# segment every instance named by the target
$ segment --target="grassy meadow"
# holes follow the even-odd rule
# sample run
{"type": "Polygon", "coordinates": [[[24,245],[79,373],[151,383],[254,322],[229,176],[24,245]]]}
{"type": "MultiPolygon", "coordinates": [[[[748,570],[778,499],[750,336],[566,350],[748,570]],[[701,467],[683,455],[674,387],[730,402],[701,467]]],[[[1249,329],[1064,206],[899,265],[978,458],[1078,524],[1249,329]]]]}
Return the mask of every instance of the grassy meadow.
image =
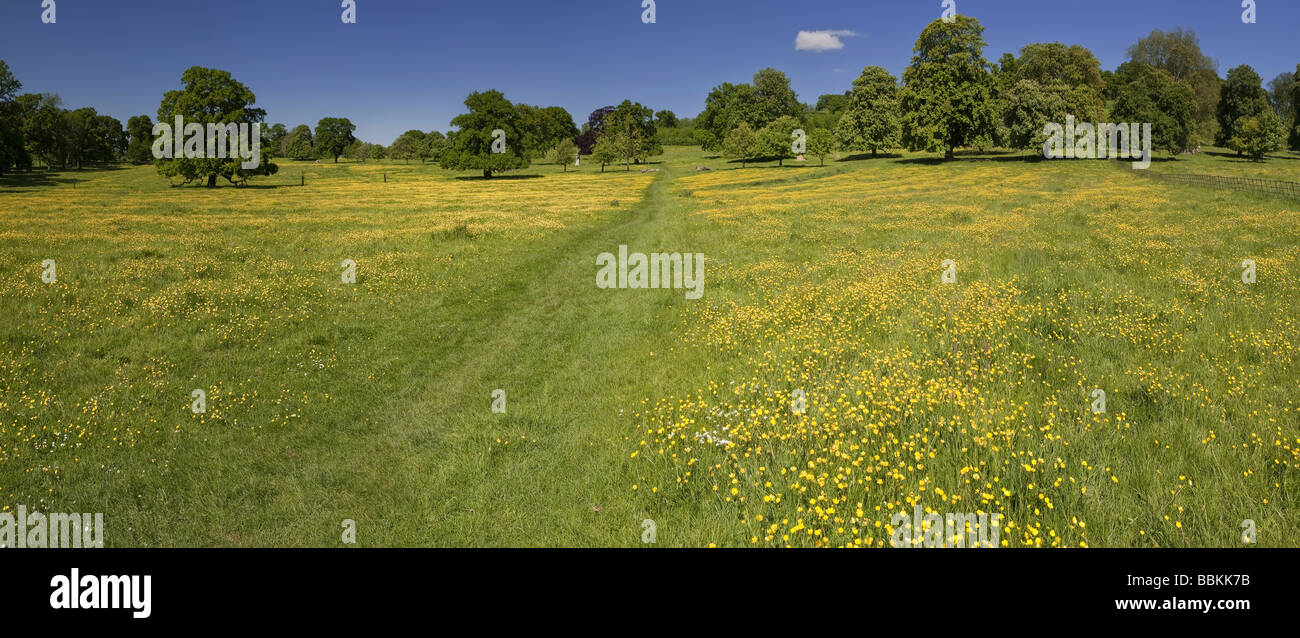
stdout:
{"type": "MultiPolygon", "coordinates": [[[[1163,183],[1135,176],[1124,161],[1029,161],[1024,156],[970,153],[945,163],[923,153],[741,166],[681,146],[642,166],[561,168],[540,164],[490,180],[413,163],[317,164],[278,161],[281,173],[243,188],[172,187],[149,166],[0,176],[0,511],[103,512],[108,546],[340,546],[341,521],[354,519],[361,546],[642,546],[642,520],[655,520],[658,546],[888,546],[894,512],[1001,512],[1004,546],[1239,547],[1242,520],[1257,522],[1259,546],[1300,546],[1300,200],[1163,183]],[[681,290],[599,290],[595,258],[622,245],[635,252],[697,252],[706,254],[704,298],[688,301],[681,290]],[[1242,283],[1242,260],[1257,262],[1258,282],[1242,283]],[[491,411],[494,389],[506,391],[506,414],[491,411]],[[955,262],[956,284],[940,283],[944,260],[955,262]],[[190,410],[195,389],[207,393],[206,413],[190,410]],[[1106,412],[1091,411],[1095,388],[1106,392],[1106,412]],[[340,278],[347,259],[358,264],[354,285],[340,278]],[[796,389],[807,397],[803,415],[789,409],[796,389]],[[57,281],[42,282],[44,260],[55,261],[57,281]]],[[[1152,170],[1300,180],[1300,154],[1247,163],[1221,148],[1152,164],[1152,170]]]]}

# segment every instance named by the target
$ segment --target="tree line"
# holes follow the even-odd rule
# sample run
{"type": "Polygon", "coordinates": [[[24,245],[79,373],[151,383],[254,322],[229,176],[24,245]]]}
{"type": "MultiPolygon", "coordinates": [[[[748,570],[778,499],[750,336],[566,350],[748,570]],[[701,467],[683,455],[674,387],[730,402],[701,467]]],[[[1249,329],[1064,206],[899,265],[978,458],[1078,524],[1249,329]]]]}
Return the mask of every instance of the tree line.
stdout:
{"type": "MultiPolygon", "coordinates": [[[[746,84],[723,83],[710,91],[697,118],[684,118],[628,100],[594,110],[579,129],[565,108],[512,103],[496,89],[470,94],[448,132],[407,130],[386,146],[356,139],[354,124],[345,117],[324,117],[315,126],[274,124],[262,128],[263,165],[249,171],[219,158],[154,160],[153,120],[146,114],[129,118],[126,125],[91,108],[65,109],[57,95],[21,93],[22,84],[0,59],[0,171],[79,167],[89,162],[156,163],[161,176],[214,186],[219,176],[236,184],[277,171],[271,158],[365,161],[375,159],[432,162],[451,170],[480,170],[485,177],[526,167],[538,160],[566,167],[583,155],[600,164],[631,167],[663,152],[663,145],[695,145],[741,162],[790,159],[801,153],[822,160],[834,152],[926,151],[952,158],[959,147],[1037,149],[1045,142],[1045,124],[1073,117],[1080,122],[1137,122],[1153,124],[1153,147],[1174,154],[1212,143],[1257,160],[1284,148],[1300,150],[1300,69],[1274,77],[1267,85],[1250,65],[1235,66],[1222,79],[1191,30],[1154,31],[1128,49],[1129,59],[1114,70],[1102,70],[1096,56],[1083,46],[1034,42],[992,64],[984,57],[983,26],[974,17],[958,16],[929,24],[920,35],[900,80],[880,66],[867,66],[844,93],[821,95],[813,106],[801,103],[784,72],[765,67],[746,84]]],[[[225,71],[193,67],[182,75],[182,89],[165,93],[157,114],[160,123],[180,114],[197,122],[264,122],[253,92],[225,71]]]]}
{"type": "Polygon", "coordinates": [[[818,157],[829,151],[871,152],[901,149],[941,153],[948,159],[961,147],[1027,150],[1043,147],[1046,123],[1064,123],[1070,115],[1080,122],[1137,122],[1153,124],[1153,147],[1174,154],[1214,143],[1256,160],[1284,148],[1300,150],[1300,127],[1296,106],[1300,101],[1299,71],[1280,74],[1265,88],[1258,73],[1248,65],[1237,66],[1220,79],[1216,63],[1202,52],[1194,33],[1180,29],[1170,32],[1154,31],[1128,49],[1130,59],[1112,71],[1103,71],[1096,56],[1083,46],[1036,42],[1023,47],[1018,55],[1004,54],[996,65],[984,58],[983,28],[975,18],[957,16],[950,22],[936,19],[917,39],[912,60],[900,80],[879,66],[867,66],[845,93],[821,95],[814,106],[800,104],[784,73],[771,68],[758,71],[751,84],[723,84],[711,90],[702,113],[693,122],[692,137],[705,149],[742,161],[790,158],[792,133],[803,129],[808,153],[818,157]]]}

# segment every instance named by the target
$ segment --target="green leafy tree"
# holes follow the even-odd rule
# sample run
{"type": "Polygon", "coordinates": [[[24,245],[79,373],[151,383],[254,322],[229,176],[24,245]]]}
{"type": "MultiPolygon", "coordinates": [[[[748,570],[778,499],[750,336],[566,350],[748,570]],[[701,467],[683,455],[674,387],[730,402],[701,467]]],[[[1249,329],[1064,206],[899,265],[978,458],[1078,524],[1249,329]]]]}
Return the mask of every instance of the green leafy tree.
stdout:
{"type": "Polygon", "coordinates": [[[723,156],[729,159],[741,159],[743,169],[748,160],[758,155],[759,138],[748,123],[742,121],[726,136],[722,149],[723,156]]]}
{"type": "Polygon", "coordinates": [[[1098,59],[1089,49],[1078,45],[1067,46],[1058,42],[1052,43],[1032,43],[1022,48],[1020,56],[1015,60],[1014,80],[1032,80],[1041,86],[1062,85],[1069,87],[1087,86],[1093,89],[1099,94],[1105,89],[1098,59]]]}
{"type": "Polygon", "coordinates": [[[815,128],[808,132],[807,137],[807,152],[808,156],[819,158],[819,165],[824,167],[824,161],[826,156],[834,152],[836,145],[836,138],[829,129],[822,128],[815,128]]]}
{"type": "Polygon", "coordinates": [[[835,138],[839,148],[847,150],[870,150],[874,158],[881,149],[898,148],[901,140],[901,118],[899,108],[899,92],[897,79],[880,66],[867,66],[853,84],[853,88],[849,93],[847,106],[835,129],[835,138]]]}
{"type": "MultiPolygon", "coordinates": [[[[1133,62],[1165,71],[1177,82],[1186,84],[1192,91],[1196,107],[1192,129],[1192,138],[1194,143],[1208,143],[1218,138],[1217,105],[1220,98],[1220,79],[1217,72],[1217,63],[1202,52],[1197,35],[1192,31],[1179,28],[1169,32],[1154,30],[1128,49],[1128,54],[1133,62]]],[[[1121,80],[1123,86],[1130,84],[1136,77],[1136,71],[1130,71],[1130,76],[1121,80]]]]}
{"type": "Polygon", "coordinates": [[[494,173],[507,170],[525,168],[530,165],[525,145],[526,136],[515,105],[508,101],[500,91],[490,90],[470,94],[464,102],[469,112],[456,116],[451,123],[459,129],[452,139],[451,145],[440,158],[442,168],[452,170],[481,170],[484,178],[491,178],[494,173]],[[497,130],[504,132],[504,147],[500,153],[493,152],[493,143],[497,138],[492,133],[497,130]]]}
{"type": "Polygon", "coordinates": [[[600,163],[601,167],[601,172],[604,173],[606,165],[618,162],[621,156],[620,141],[617,134],[601,135],[596,141],[591,154],[593,160],[600,163]]]}
{"type": "Polygon", "coordinates": [[[705,108],[696,119],[696,137],[700,140],[702,148],[707,151],[721,151],[726,137],[742,122],[749,123],[752,130],[759,119],[757,113],[755,91],[752,85],[724,83],[713,89],[707,97],[705,108]]]}
{"type": "Polygon", "coordinates": [[[1111,115],[1112,122],[1152,123],[1152,147],[1174,154],[1190,147],[1195,135],[1197,106],[1194,92],[1190,86],[1176,81],[1166,71],[1143,65],[1135,80],[1120,90],[1111,115]]]}
{"type": "Polygon", "coordinates": [[[572,116],[562,107],[554,106],[542,108],[520,104],[518,108],[525,131],[525,145],[530,157],[538,157],[550,151],[560,140],[567,139],[573,142],[578,136],[579,132],[573,121],[572,116]]]}
{"type": "MultiPolygon", "coordinates": [[[[610,138],[614,148],[618,150],[619,158],[625,163],[626,169],[629,173],[631,165],[648,159],[649,149],[657,147],[657,143],[646,140],[647,130],[643,125],[643,119],[648,109],[635,108],[635,109],[616,110],[606,116],[601,136],[610,138]]],[[[649,134],[653,134],[652,128],[649,134]]]]}
{"type": "Polygon", "coordinates": [[[1043,130],[1048,123],[1065,124],[1068,108],[1061,91],[1046,90],[1035,80],[1023,79],[1005,91],[1001,98],[1000,119],[1002,143],[1010,148],[1023,150],[1041,147],[1044,141],[1043,130]]]}
{"type": "Polygon", "coordinates": [[[783,72],[769,67],[758,71],[753,78],[756,121],[750,122],[756,127],[764,127],[782,117],[788,116],[798,118],[804,110],[791,86],[790,81],[783,72]]]}
{"type": "Polygon", "coordinates": [[[31,160],[26,148],[22,127],[23,107],[17,100],[22,84],[14,75],[5,61],[0,60],[0,176],[12,168],[30,168],[31,160]]]}
{"type": "Polygon", "coordinates": [[[15,102],[21,115],[21,134],[27,146],[47,167],[52,168],[56,161],[66,168],[68,140],[69,134],[60,96],[49,94],[25,94],[18,97],[15,102]]]}
{"type": "Polygon", "coordinates": [[[1294,73],[1288,71],[1280,74],[1268,83],[1268,99],[1276,114],[1288,125],[1295,119],[1295,105],[1292,100],[1291,89],[1297,79],[1294,73]]]}
{"type": "Polygon", "coordinates": [[[264,127],[264,138],[266,146],[281,156],[284,156],[282,152],[288,133],[287,127],[279,122],[268,127],[264,127]]]}
{"type": "Polygon", "coordinates": [[[827,112],[834,114],[842,114],[850,107],[851,101],[852,91],[847,91],[842,94],[826,94],[819,96],[813,110],[827,112]]]}
{"type": "Polygon", "coordinates": [[[1256,161],[1262,161],[1267,154],[1281,150],[1286,140],[1287,131],[1283,120],[1272,110],[1266,110],[1257,115],[1241,118],[1234,125],[1235,135],[1229,140],[1228,147],[1256,161]]]}
{"type": "Polygon", "coordinates": [[[575,161],[578,149],[574,142],[568,139],[559,139],[547,152],[545,158],[549,163],[561,165],[563,172],[567,172],[567,166],[575,161]]]}
{"type": "Polygon", "coordinates": [[[1217,119],[1219,130],[1216,145],[1228,146],[1237,133],[1237,123],[1244,119],[1257,117],[1267,110],[1271,110],[1268,101],[1267,92],[1263,89],[1261,77],[1249,65],[1241,65],[1230,70],[1222,87],[1217,109],[1217,119]]]}
{"type": "Polygon", "coordinates": [[[655,113],[654,117],[657,128],[674,128],[678,126],[679,122],[679,118],[670,110],[662,110],[655,113]]]}
{"type": "Polygon", "coordinates": [[[653,110],[629,100],[625,100],[606,116],[603,131],[618,130],[625,134],[624,141],[633,140],[633,147],[629,150],[625,148],[624,157],[638,163],[663,152],[658,140],[658,133],[653,110]]]}
{"type": "Polygon", "coordinates": [[[320,120],[315,128],[313,147],[318,157],[323,159],[332,157],[336,164],[345,148],[355,140],[354,133],[356,126],[346,118],[338,118],[328,117],[320,120]]]}
{"type": "Polygon", "coordinates": [[[431,131],[425,134],[423,142],[417,150],[422,163],[429,160],[437,161],[448,144],[447,138],[441,131],[431,131]]]}
{"type": "Polygon", "coordinates": [[[742,121],[748,123],[752,130],[759,130],[782,116],[800,117],[804,110],[784,73],[772,68],[764,68],[754,75],[752,84],[734,84],[726,83],[714,88],[706,99],[705,110],[695,119],[695,136],[705,151],[720,151],[726,138],[742,121]]]}
{"type": "Polygon", "coordinates": [[[425,144],[425,132],[413,129],[401,134],[388,148],[388,157],[395,159],[401,159],[407,164],[412,157],[418,158],[420,155],[420,150],[425,144]]]}
{"type": "Polygon", "coordinates": [[[1295,107],[1294,111],[1295,117],[1291,123],[1288,141],[1288,146],[1290,149],[1300,151],[1300,64],[1298,64],[1294,75],[1295,81],[1290,88],[1291,96],[1291,102],[1295,107]]]}
{"type": "Polygon", "coordinates": [[[911,64],[903,73],[904,86],[901,92],[902,143],[912,151],[943,152],[946,159],[951,159],[957,147],[975,143],[983,137],[991,138],[994,132],[994,112],[991,104],[992,78],[988,61],[983,56],[984,47],[983,28],[975,18],[957,15],[951,23],[938,18],[924,29],[915,46],[911,64]]]}
{"type": "Polygon", "coordinates": [[[297,160],[311,159],[314,155],[312,131],[309,126],[302,124],[294,128],[283,141],[282,155],[297,160]]]}
{"type": "Polygon", "coordinates": [[[342,156],[355,161],[363,163],[371,157],[372,145],[360,140],[355,140],[344,149],[342,156]]]}
{"type": "Polygon", "coordinates": [[[802,130],[802,126],[799,120],[791,116],[783,116],[765,126],[757,135],[757,155],[771,159],[778,159],[779,166],[783,166],[784,160],[795,157],[793,145],[795,138],[792,134],[797,130],[802,130]]]}
{"type": "MultiPolygon", "coordinates": [[[[157,114],[159,123],[171,123],[179,115],[188,123],[216,124],[220,125],[247,123],[251,131],[253,124],[262,122],[266,116],[264,110],[254,107],[256,97],[249,88],[236,80],[229,72],[195,66],[185,70],[181,79],[184,89],[165,92],[157,114]]],[[[159,159],[154,163],[160,175],[171,178],[180,177],[187,183],[197,180],[205,182],[208,187],[215,187],[217,178],[221,177],[234,184],[242,184],[255,175],[272,175],[279,169],[270,160],[270,149],[263,149],[260,166],[250,169],[241,168],[242,160],[237,153],[228,153],[228,158],[184,158],[179,149],[174,149],[173,159],[159,159]]],[[[235,148],[240,148],[240,140],[231,139],[230,143],[235,148]]]]}

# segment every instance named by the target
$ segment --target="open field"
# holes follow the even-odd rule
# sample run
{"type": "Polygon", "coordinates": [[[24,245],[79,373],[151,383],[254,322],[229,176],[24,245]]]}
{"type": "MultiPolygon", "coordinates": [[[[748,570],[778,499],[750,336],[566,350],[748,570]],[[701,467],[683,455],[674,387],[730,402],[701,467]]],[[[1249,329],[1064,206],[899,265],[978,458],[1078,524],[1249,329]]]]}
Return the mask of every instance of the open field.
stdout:
{"type": "MultiPolygon", "coordinates": [[[[357,544],[369,546],[641,546],[642,519],[654,519],[660,546],[888,546],[891,515],[913,509],[1001,512],[1006,546],[1240,546],[1241,521],[1255,520],[1261,546],[1300,545],[1300,201],[1168,184],[1132,175],[1125,161],[1033,161],[993,153],[945,163],[921,154],[746,167],[672,146],[643,172],[537,165],[491,181],[414,164],[281,164],[281,173],[247,188],[171,188],[148,166],[0,177],[0,512],[21,503],[42,511],[103,511],[108,546],[335,546],[344,518],[357,521],[357,544]],[[600,290],[594,284],[596,255],[622,246],[634,251],[697,252],[708,256],[703,299],[687,300],[680,290],[600,290]],[[508,394],[506,415],[489,409],[497,387],[508,394]],[[1242,260],[1257,262],[1258,282],[1242,283],[1242,260]],[[941,284],[941,261],[956,264],[957,284],[941,284]],[[357,261],[356,284],[340,281],[345,259],[357,261]],[[195,388],[207,393],[207,413],[190,411],[195,388]],[[807,395],[804,415],[789,409],[796,389],[807,395]],[[42,263],[57,264],[57,282],[42,283],[42,263]],[[1097,388],[1106,392],[1106,412],[1089,409],[1097,388]]],[[[1300,155],[1281,155],[1262,164],[1206,152],[1151,169],[1300,180],[1300,155]]]]}

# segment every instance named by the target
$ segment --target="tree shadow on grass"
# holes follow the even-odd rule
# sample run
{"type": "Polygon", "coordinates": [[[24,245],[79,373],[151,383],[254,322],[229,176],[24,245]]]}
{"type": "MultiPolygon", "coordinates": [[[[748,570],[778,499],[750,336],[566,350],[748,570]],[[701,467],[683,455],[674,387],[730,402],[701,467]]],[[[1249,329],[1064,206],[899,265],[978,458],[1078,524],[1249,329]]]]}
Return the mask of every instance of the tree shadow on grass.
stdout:
{"type": "Polygon", "coordinates": [[[526,175],[495,175],[491,177],[484,177],[480,175],[466,176],[459,176],[452,178],[461,181],[495,182],[498,181],[509,181],[533,179],[539,179],[544,177],[544,175],[536,174],[528,174],[526,175]]]}
{"type": "Polygon", "coordinates": [[[85,178],[80,178],[76,176],[65,176],[61,174],[39,173],[22,173],[18,174],[7,174],[0,177],[0,188],[14,188],[5,192],[32,192],[28,189],[37,189],[64,186],[72,186],[78,183],[84,183],[89,181],[85,178]]]}
{"type": "MultiPolygon", "coordinates": [[[[84,168],[80,170],[71,168],[53,171],[47,170],[38,170],[6,173],[0,176],[0,187],[20,189],[25,188],[45,188],[78,183],[84,183],[91,180],[98,173],[125,170],[126,167],[118,165],[104,165],[84,168]]],[[[28,192],[26,191],[7,191],[11,192],[28,192]]]]}
{"type": "Polygon", "coordinates": [[[902,159],[903,155],[896,153],[882,152],[873,156],[870,152],[866,152],[843,156],[838,162],[849,162],[877,160],[902,159]]]}

